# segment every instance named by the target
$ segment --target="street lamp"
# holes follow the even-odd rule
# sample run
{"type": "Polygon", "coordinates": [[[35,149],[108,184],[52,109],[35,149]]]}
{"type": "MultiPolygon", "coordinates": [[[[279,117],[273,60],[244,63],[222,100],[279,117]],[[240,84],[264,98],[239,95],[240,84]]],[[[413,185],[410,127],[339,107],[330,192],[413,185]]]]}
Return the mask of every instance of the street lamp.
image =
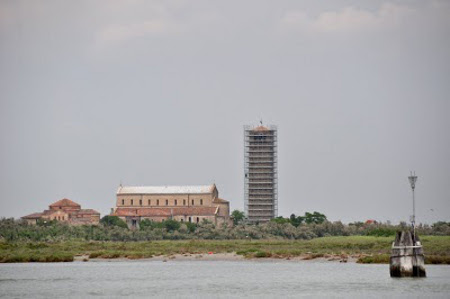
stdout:
{"type": "Polygon", "coordinates": [[[414,171],[413,173],[411,170],[410,175],[408,178],[412,189],[413,207],[413,213],[411,221],[412,221],[413,231],[413,236],[415,240],[415,192],[414,194],[415,188],[415,184],[417,180],[417,177],[414,171]]]}

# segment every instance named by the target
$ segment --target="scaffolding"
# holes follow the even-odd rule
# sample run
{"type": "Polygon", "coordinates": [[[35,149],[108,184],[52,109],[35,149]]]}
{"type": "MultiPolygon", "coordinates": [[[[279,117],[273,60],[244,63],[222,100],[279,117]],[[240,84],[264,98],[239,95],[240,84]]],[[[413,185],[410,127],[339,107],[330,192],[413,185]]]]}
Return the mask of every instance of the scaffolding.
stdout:
{"type": "Polygon", "coordinates": [[[245,214],[250,222],[266,222],[276,217],[278,213],[278,192],[277,161],[277,128],[275,125],[263,126],[250,126],[246,125],[244,128],[244,182],[245,214]]]}

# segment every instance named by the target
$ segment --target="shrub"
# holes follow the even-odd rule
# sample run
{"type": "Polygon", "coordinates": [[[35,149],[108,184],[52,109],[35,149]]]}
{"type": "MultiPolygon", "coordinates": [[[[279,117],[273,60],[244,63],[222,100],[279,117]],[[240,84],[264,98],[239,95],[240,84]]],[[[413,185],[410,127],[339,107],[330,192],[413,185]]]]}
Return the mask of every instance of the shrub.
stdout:
{"type": "Polygon", "coordinates": [[[127,224],[121,219],[117,216],[113,216],[107,215],[108,216],[104,216],[100,221],[101,224],[108,227],[111,227],[115,226],[123,228],[128,228],[127,224]]]}
{"type": "Polygon", "coordinates": [[[240,223],[244,220],[245,216],[244,212],[238,210],[234,210],[231,214],[231,218],[233,219],[233,223],[234,225],[238,225],[240,223]]]}
{"type": "Polygon", "coordinates": [[[366,234],[366,235],[371,236],[384,237],[395,236],[396,232],[396,230],[395,228],[379,227],[381,228],[376,228],[368,230],[366,234]]]}
{"type": "Polygon", "coordinates": [[[181,224],[178,221],[170,219],[165,221],[164,220],[163,225],[165,229],[166,227],[167,231],[171,231],[171,232],[179,229],[181,224]]]}
{"type": "MultiPolygon", "coordinates": [[[[0,219],[0,250],[2,246],[1,241],[12,243],[16,242],[33,243],[27,246],[33,246],[37,250],[44,249],[47,243],[59,242],[72,240],[99,241],[144,241],[168,239],[215,239],[219,240],[232,239],[250,240],[259,239],[286,239],[307,240],[319,237],[332,236],[365,235],[377,237],[393,237],[396,230],[400,229],[405,225],[394,225],[379,223],[374,224],[354,223],[347,225],[340,222],[332,222],[326,221],[319,224],[314,223],[308,224],[304,222],[295,227],[287,218],[279,218],[271,222],[254,225],[241,224],[231,227],[216,227],[212,222],[204,221],[198,224],[186,222],[182,223],[172,220],[157,222],[146,220],[140,222],[140,230],[129,230],[124,221],[114,216],[104,216],[101,221],[102,225],[93,225],[71,226],[63,223],[53,222],[40,225],[29,225],[25,222],[11,219],[0,219]]],[[[449,222],[439,222],[432,226],[426,225],[418,225],[417,230],[419,236],[430,235],[450,235],[449,222]]]]}
{"type": "Polygon", "coordinates": [[[263,251],[259,251],[255,253],[254,256],[254,257],[259,258],[266,258],[271,256],[271,254],[272,253],[263,251]]]}

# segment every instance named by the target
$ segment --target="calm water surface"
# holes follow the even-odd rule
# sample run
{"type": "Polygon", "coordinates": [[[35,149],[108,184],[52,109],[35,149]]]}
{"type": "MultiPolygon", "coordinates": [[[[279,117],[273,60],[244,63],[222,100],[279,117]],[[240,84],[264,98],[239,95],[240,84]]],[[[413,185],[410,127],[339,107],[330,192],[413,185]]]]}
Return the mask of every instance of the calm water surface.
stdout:
{"type": "Polygon", "coordinates": [[[79,298],[84,297],[170,297],[221,298],[236,297],[297,297],[301,296],[318,297],[417,297],[450,298],[450,266],[433,266],[429,264],[426,268],[428,277],[424,279],[393,279],[389,277],[388,265],[363,265],[351,263],[344,264],[327,262],[253,261],[170,261],[166,263],[158,261],[114,261],[110,262],[83,262],[48,264],[0,264],[0,297],[11,298],[31,297],[36,298],[61,297],[79,298]]]}

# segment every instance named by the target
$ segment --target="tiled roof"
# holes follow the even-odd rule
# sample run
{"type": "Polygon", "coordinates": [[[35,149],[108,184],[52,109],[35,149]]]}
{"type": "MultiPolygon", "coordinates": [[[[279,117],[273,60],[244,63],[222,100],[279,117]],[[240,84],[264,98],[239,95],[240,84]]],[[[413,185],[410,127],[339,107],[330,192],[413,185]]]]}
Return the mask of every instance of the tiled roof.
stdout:
{"type": "Polygon", "coordinates": [[[64,198],[50,205],[50,207],[80,207],[80,205],[66,198],[64,198]]]}
{"type": "Polygon", "coordinates": [[[178,208],[117,208],[112,215],[117,216],[128,216],[159,217],[170,217],[171,215],[176,216],[214,216],[217,211],[216,207],[182,207],[178,208]]]}
{"type": "Polygon", "coordinates": [[[34,213],[21,217],[23,219],[37,219],[43,216],[43,213],[34,213]]]}
{"type": "Polygon", "coordinates": [[[117,191],[117,194],[199,194],[212,193],[215,187],[214,183],[213,185],[189,186],[120,186],[117,191]]]}

